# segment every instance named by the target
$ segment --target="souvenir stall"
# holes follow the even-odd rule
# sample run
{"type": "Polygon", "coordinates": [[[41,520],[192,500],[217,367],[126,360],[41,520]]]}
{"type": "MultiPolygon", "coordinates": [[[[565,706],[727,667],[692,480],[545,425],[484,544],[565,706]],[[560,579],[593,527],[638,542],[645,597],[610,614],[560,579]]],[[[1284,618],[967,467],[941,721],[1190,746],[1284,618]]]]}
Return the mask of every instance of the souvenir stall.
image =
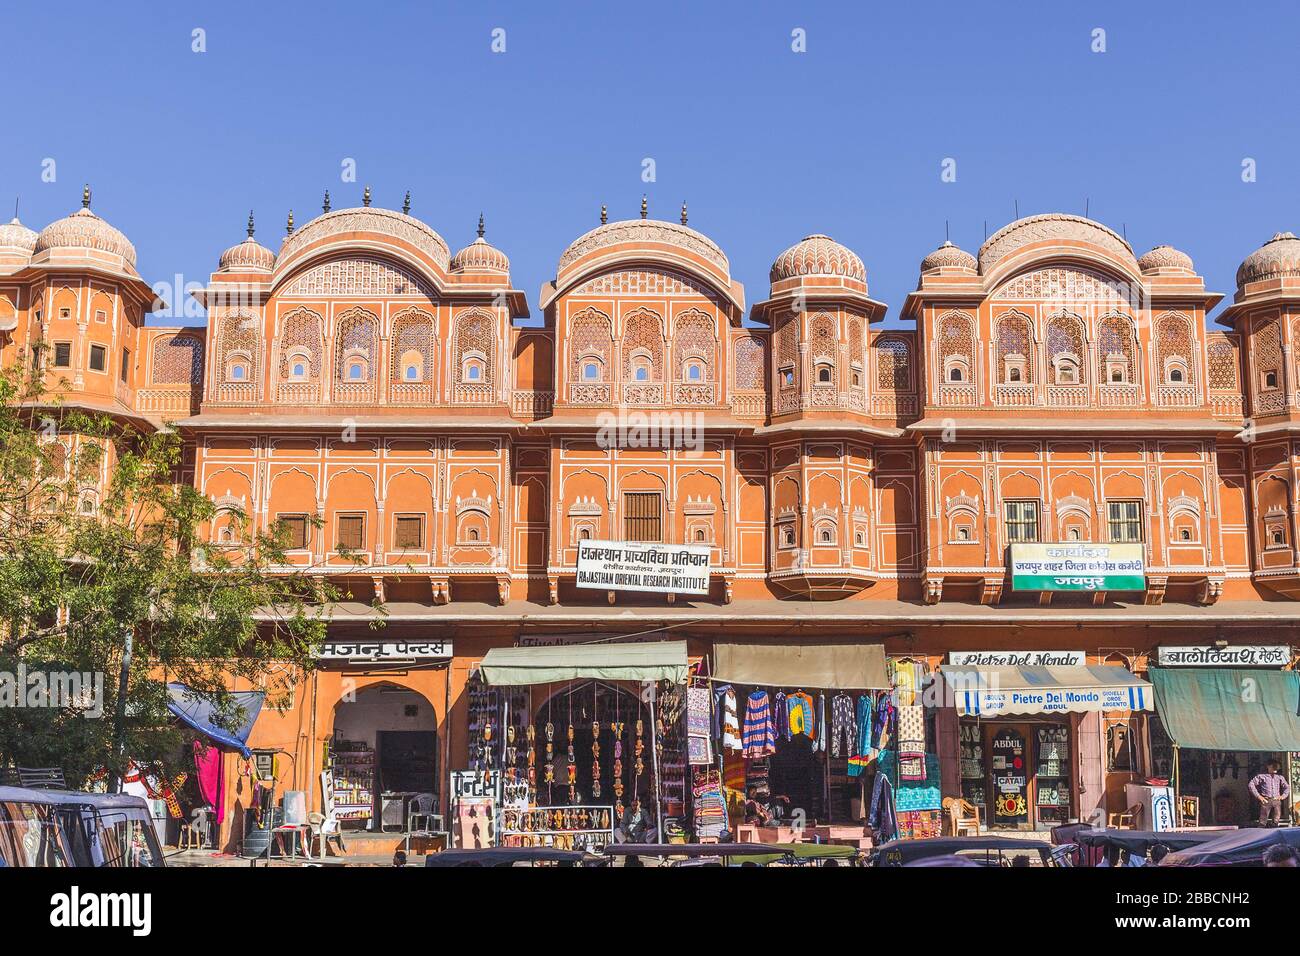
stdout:
{"type": "MultiPolygon", "coordinates": [[[[1043,830],[1078,819],[1082,771],[1080,764],[1081,716],[1090,713],[1134,712],[1152,709],[1151,685],[1121,666],[1094,664],[1036,666],[987,664],[949,663],[940,669],[946,680],[949,702],[957,711],[957,756],[962,797],[978,809],[981,825],[992,829],[1043,830]]],[[[1102,773],[1098,757],[1094,771],[1102,773]]]]}
{"type": "MultiPolygon", "coordinates": [[[[1296,714],[1300,693],[1300,673],[1291,670],[1238,667],[1185,666],[1181,662],[1175,666],[1153,666],[1149,668],[1159,720],[1151,722],[1152,751],[1160,750],[1161,738],[1166,738],[1172,754],[1172,776],[1183,825],[1257,826],[1260,806],[1247,787],[1252,778],[1265,770],[1269,760],[1276,760],[1282,773],[1288,775],[1290,754],[1300,749],[1300,715],[1296,714]],[[1251,695],[1242,694],[1243,685],[1251,688],[1251,695]]],[[[1283,822],[1295,822],[1295,792],[1282,811],[1283,822]]]]}
{"type": "MultiPolygon", "coordinates": [[[[863,820],[880,835],[896,836],[895,789],[925,772],[925,716],[916,694],[916,671],[909,666],[902,669],[906,695],[907,739],[897,743],[900,703],[880,645],[840,644],[801,645],[716,643],[713,655],[711,743],[717,750],[718,771],[733,830],[748,839],[851,838],[850,828],[861,838],[863,820]],[[846,827],[844,833],[830,833],[837,824],[846,827]],[[891,772],[876,772],[887,762],[891,772]]],[[[716,801],[713,779],[706,779],[703,794],[712,802],[716,801]]]]}
{"type": "Polygon", "coordinates": [[[502,845],[580,849],[612,843],[615,829],[639,811],[664,834],[666,821],[684,817],[688,810],[685,718],[688,665],[685,642],[494,648],[484,657],[471,690],[471,759],[476,769],[499,768],[508,797],[503,802],[497,836],[502,845]]]}

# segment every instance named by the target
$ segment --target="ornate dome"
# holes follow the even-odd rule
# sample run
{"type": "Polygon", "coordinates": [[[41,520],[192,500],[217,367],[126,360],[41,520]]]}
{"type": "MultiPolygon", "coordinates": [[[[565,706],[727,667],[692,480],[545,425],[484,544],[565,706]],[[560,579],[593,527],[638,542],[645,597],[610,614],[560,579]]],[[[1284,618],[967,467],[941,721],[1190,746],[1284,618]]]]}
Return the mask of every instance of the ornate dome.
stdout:
{"type": "Polygon", "coordinates": [[[33,251],[38,239],[38,234],[25,226],[16,217],[7,224],[0,225],[0,249],[17,249],[29,254],[33,251]]]}
{"type": "Polygon", "coordinates": [[[255,227],[253,214],[250,212],[248,221],[247,238],[242,242],[225,250],[220,257],[218,271],[272,271],[275,263],[275,254],[269,249],[257,242],[254,237],[255,227]]]}
{"type": "Polygon", "coordinates": [[[976,273],[977,263],[976,257],[955,245],[949,241],[945,241],[942,245],[925,257],[921,263],[921,272],[926,273],[945,269],[967,271],[972,274],[976,273]]]}
{"type": "Polygon", "coordinates": [[[1056,240],[1084,242],[1099,246],[1121,258],[1134,261],[1133,251],[1125,239],[1104,225],[1083,217],[1065,214],[1053,213],[1022,218],[1004,227],[984,242],[978,253],[978,264],[981,273],[987,273],[999,260],[1025,246],[1047,240],[1056,240]]]}
{"type": "Polygon", "coordinates": [[[638,219],[603,224],[580,237],[566,248],[559,261],[557,272],[562,272],[571,264],[594,250],[615,245],[632,244],[661,244],[678,246],[710,262],[729,275],[729,262],[720,248],[704,235],[684,225],[660,220],[638,219]]]}
{"type": "Polygon", "coordinates": [[[815,234],[807,237],[778,256],[770,270],[771,282],[810,275],[837,275],[866,282],[866,271],[862,260],[848,248],[821,234],[815,234]]]}
{"type": "Polygon", "coordinates": [[[406,213],[368,206],[333,210],[318,216],[284,238],[276,261],[284,264],[304,247],[331,238],[365,232],[375,233],[392,237],[418,249],[445,270],[449,268],[449,247],[443,238],[425,223],[406,213]]]}
{"type": "Polygon", "coordinates": [[[82,209],[71,215],[53,222],[40,232],[34,248],[35,253],[61,248],[94,250],[118,255],[133,269],[136,264],[136,250],[124,234],[90,211],[90,191],[88,187],[83,192],[82,209]]]}
{"type": "Polygon", "coordinates": [[[484,237],[484,217],[480,216],[477,240],[459,251],[450,259],[450,268],[452,272],[473,271],[493,271],[505,273],[509,271],[509,259],[504,253],[488,243],[484,237]]]}
{"type": "Polygon", "coordinates": [[[1238,268],[1236,276],[1237,285],[1241,287],[1251,282],[1280,277],[1300,277],[1300,239],[1290,232],[1280,232],[1244,260],[1238,268]]]}
{"type": "Polygon", "coordinates": [[[1138,259],[1139,269],[1145,274],[1160,274],[1166,272],[1194,272],[1194,266],[1191,257],[1185,253],[1167,244],[1162,244],[1153,248],[1138,259]]]}

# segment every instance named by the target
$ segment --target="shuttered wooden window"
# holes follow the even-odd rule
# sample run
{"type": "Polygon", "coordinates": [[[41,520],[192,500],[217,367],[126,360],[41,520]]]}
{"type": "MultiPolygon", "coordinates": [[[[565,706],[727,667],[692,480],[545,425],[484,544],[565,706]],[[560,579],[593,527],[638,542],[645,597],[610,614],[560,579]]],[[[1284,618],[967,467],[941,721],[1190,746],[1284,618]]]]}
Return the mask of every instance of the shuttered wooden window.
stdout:
{"type": "Polygon", "coordinates": [[[338,515],[337,520],[336,549],[341,550],[350,550],[355,551],[362,550],[364,546],[364,515],[338,515]]]}
{"type": "Polygon", "coordinates": [[[1006,524],[1006,540],[1010,543],[1039,542],[1039,502],[1035,500],[1009,500],[1005,502],[1006,524]]]}
{"type": "Polygon", "coordinates": [[[1132,543],[1139,543],[1143,541],[1142,502],[1138,500],[1107,501],[1108,514],[1109,536],[1111,542],[1132,543]]]}
{"type": "Polygon", "coordinates": [[[286,550],[301,550],[307,548],[308,536],[308,527],[307,516],[300,514],[282,514],[277,516],[277,523],[284,536],[286,550]]]}
{"type": "Polygon", "coordinates": [[[662,496],[657,493],[634,492],[624,494],[624,539],[628,541],[655,542],[662,542],[662,496]]]}
{"type": "Polygon", "coordinates": [[[401,550],[413,549],[417,550],[423,548],[422,532],[423,518],[419,515],[398,515],[395,520],[395,548],[401,550]]]}

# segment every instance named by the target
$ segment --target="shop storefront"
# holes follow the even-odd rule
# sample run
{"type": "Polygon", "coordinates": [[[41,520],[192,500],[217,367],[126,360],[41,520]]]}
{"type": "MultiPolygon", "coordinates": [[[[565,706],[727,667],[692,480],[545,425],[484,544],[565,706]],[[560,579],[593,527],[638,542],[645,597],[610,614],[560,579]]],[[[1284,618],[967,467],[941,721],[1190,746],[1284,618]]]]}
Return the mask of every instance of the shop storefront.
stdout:
{"type": "MultiPolygon", "coordinates": [[[[1292,756],[1300,747],[1300,673],[1281,669],[1291,663],[1291,647],[1282,645],[1230,647],[1161,646],[1156,654],[1157,665],[1149,667],[1159,716],[1151,724],[1150,745],[1154,756],[1167,752],[1181,820],[1186,825],[1258,825],[1260,805],[1249,784],[1273,760],[1290,780],[1294,771],[1292,756]]],[[[1294,794],[1282,807],[1282,822],[1295,821],[1294,794]]]]}
{"type": "Polygon", "coordinates": [[[961,796],[978,810],[982,824],[993,829],[1045,830],[1083,817],[1080,799],[1085,777],[1083,741],[1095,732],[1092,716],[1147,711],[1154,706],[1150,685],[1119,665],[1084,664],[1084,652],[1010,652],[954,652],[942,669],[957,717],[957,746],[961,796]]]}

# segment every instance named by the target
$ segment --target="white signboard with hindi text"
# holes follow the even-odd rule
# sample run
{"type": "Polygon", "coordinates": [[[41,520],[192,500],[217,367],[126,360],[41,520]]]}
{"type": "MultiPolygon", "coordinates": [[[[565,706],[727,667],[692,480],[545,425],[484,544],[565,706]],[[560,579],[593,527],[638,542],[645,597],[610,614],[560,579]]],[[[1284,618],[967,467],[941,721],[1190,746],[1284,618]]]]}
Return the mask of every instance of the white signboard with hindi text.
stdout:
{"type": "Polygon", "coordinates": [[[325,643],[317,655],[319,660],[326,662],[360,662],[400,660],[450,659],[453,655],[452,642],[448,640],[406,641],[391,641],[359,640],[351,641],[338,640],[325,643]]]}
{"type": "Polygon", "coordinates": [[[1287,645],[1245,645],[1224,647],[1206,646],[1162,646],[1158,648],[1158,665],[1168,667],[1285,667],[1291,663],[1291,647],[1287,645]]]}
{"type": "Polygon", "coordinates": [[[704,545],[666,544],[580,540],[578,549],[576,585],[581,588],[604,590],[707,595],[709,591],[711,546],[704,545]]]}

